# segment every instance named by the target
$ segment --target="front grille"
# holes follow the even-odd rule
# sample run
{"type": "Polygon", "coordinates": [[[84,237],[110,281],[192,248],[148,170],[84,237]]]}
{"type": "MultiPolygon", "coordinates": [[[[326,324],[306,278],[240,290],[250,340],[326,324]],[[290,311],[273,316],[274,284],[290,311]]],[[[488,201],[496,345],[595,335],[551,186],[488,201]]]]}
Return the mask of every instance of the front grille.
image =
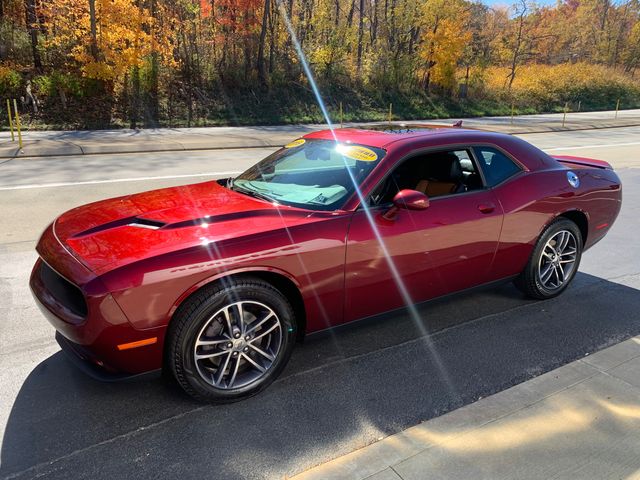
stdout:
{"type": "Polygon", "coordinates": [[[87,306],[85,298],[80,289],[61,276],[43,261],[40,270],[40,278],[47,291],[62,305],[74,314],[83,318],[87,316],[87,306]]]}

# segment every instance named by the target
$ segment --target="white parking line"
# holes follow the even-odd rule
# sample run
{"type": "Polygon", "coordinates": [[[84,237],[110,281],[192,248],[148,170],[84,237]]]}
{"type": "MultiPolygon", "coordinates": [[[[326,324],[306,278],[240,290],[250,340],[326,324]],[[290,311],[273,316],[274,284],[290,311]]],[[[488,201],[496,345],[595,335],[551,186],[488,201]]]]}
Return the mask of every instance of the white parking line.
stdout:
{"type": "Polygon", "coordinates": [[[42,184],[33,184],[9,186],[0,186],[0,191],[11,190],[46,188],[71,186],[101,184],[142,181],[156,180],[173,179],[197,177],[219,176],[230,175],[236,175],[242,173],[242,171],[223,171],[221,172],[209,172],[194,174],[175,175],[165,176],[155,176],[115,179],[74,182],[66,182],[42,184]]]}
{"type": "Polygon", "coordinates": [[[589,145],[576,146],[566,147],[562,147],[542,148],[543,151],[568,150],[574,150],[594,148],[603,148],[612,147],[629,146],[640,145],[640,142],[630,142],[626,143],[607,144],[589,145]]]}

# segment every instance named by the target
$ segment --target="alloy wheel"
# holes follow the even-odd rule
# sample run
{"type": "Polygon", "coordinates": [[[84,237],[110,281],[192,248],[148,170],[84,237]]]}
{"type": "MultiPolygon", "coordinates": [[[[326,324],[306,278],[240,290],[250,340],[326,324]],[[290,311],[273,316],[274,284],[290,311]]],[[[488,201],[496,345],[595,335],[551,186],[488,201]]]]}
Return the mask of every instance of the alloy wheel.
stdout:
{"type": "Polygon", "coordinates": [[[203,380],[215,388],[227,390],[241,388],[259,380],[271,368],[277,357],[283,342],[283,332],[281,321],[273,310],[265,304],[255,301],[239,301],[223,307],[208,319],[197,335],[193,351],[195,365],[199,374],[203,380]]]}
{"type": "Polygon", "coordinates": [[[571,279],[576,263],[578,252],[578,243],[576,238],[573,233],[567,230],[560,230],[551,237],[546,243],[542,250],[538,265],[538,280],[541,286],[548,291],[554,291],[559,289],[564,285],[567,280],[571,279]]]}

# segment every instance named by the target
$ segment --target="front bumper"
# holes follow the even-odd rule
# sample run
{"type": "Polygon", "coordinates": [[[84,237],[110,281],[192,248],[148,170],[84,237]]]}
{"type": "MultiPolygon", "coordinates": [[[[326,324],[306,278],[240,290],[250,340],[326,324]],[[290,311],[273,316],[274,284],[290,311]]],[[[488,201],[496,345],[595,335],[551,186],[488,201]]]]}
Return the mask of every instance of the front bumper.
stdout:
{"type": "Polygon", "coordinates": [[[75,344],[66,338],[60,332],[56,331],[55,339],[68,359],[80,370],[89,376],[97,380],[105,382],[116,382],[152,378],[160,375],[161,369],[135,374],[130,374],[112,371],[106,369],[101,366],[94,357],[91,351],[86,349],[79,345],[75,344]]]}
{"type": "Polygon", "coordinates": [[[103,372],[92,376],[105,380],[109,378],[119,379],[160,369],[162,365],[164,338],[166,327],[161,327],[142,330],[135,329],[110,293],[104,289],[99,279],[65,250],[59,243],[49,227],[44,233],[37,247],[40,257],[34,266],[30,279],[30,287],[38,306],[46,318],[55,328],[63,350],[74,352],[75,358],[80,358],[83,363],[91,365],[91,369],[103,372]],[[51,272],[60,277],[60,281],[68,283],[78,290],[78,295],[82,295],[86,304],[86,309],[73,308],[65,298],[51,284],[51,272]],[[121,350],[117,346],[150,338],[157,338],[155,343],[135,348],[121,350]],[[47,275],[42,274],[46,269],[47,275]]]}

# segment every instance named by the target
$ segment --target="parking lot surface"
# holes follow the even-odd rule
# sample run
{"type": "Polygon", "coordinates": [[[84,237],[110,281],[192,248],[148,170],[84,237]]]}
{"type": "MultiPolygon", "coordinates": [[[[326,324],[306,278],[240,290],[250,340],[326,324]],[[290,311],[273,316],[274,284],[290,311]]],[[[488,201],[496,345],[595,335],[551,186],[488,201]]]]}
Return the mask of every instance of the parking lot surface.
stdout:
{"type": "Polygon", "coordinates": [[[37,310],[28,290],[28,275],[36,257],[33,248],[42,229],[58,214],[74,206],[102,198],[229,175],[246,168],[274,149],[261,149],[97,155],[54,159],[16,159],[0,164],[0,204],[3,210],[0,237],[0,391],[0,478],[279,478],[294,474],[416,424],[458,408],[640,333],[640,243],[637,239],[640,228],[640,126],[602,130],[529,134],[522,137],[551,153],[589,156],[610,161],[623,181],[623,210],[607,238],[585,253],[576,282],[559,298],[543,302],[526,300],[511,284],[432,302],[419,308],[422,325],[415,325],[409,316],[399,312],[380,321],[363,323],[337,334],[312,339],[296,349],[285,374],[260,396],[224,407],[196,404],[174,386],[162,380],[107,385],[90,380],[66,361],[53,338],[53,330],[37,310]],[[430,342],[421,336],[425,326],[430,342]]]}

